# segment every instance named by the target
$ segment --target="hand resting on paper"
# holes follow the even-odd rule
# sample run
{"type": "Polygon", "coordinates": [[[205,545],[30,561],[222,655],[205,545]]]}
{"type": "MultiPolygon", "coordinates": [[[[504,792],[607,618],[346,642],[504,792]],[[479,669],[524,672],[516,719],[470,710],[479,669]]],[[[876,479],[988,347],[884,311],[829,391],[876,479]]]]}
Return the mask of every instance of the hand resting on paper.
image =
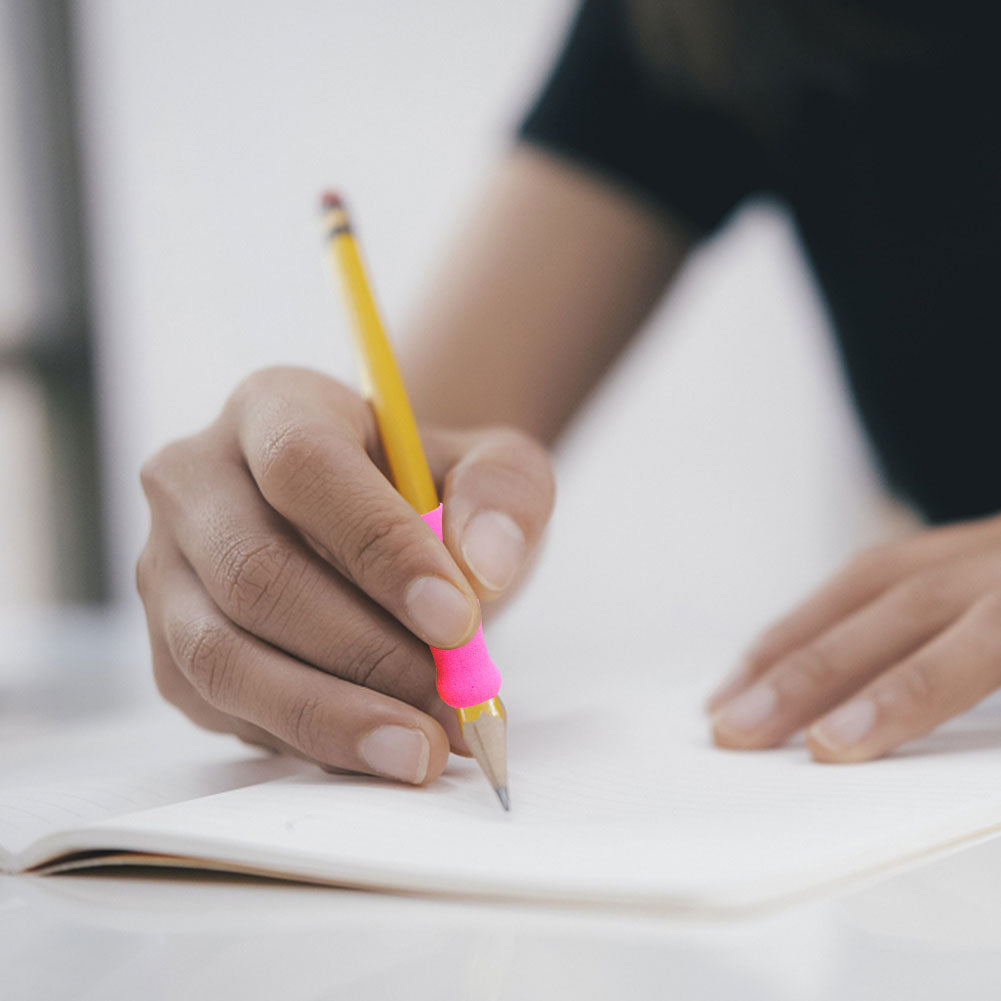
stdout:
{"type": "Polygon", "coordinates": [[[989,518],[920,532],[911,537],[863,552],[805,603],[762,635],[737,672],[720,687],[709,703],[716,743],[733,749],[777,746],[802,727],[808,727],[808,746],[816,760],[854,763],[879,757],[967,709],[1001,685],[1001,515],[989,518]]]}
{"type": "Polygon", "coordinates": [[[317,372],[282,367],[253,374],[236,390],[214,424],[191,438],[171,444],[146,462],[141,476],[151,511],[151,530],[136,571],[147,616],[156,682],[163,696],[201,725],[308,758],[331,768],[379,774],[418,784],[434,779],[445,766],[450,748],[465,750],[455,715],[438,697],[429,643],[446,649],[467,642],[480,622],[477,599],[494,600],[508,589],[542,533],[553,504],[554,485],[546,451],[522,432],[496,428],[459,432],[425,428],[424,443],[445,507],[445,548],[387,479],[372,411],[354,392],[317,372]]]}

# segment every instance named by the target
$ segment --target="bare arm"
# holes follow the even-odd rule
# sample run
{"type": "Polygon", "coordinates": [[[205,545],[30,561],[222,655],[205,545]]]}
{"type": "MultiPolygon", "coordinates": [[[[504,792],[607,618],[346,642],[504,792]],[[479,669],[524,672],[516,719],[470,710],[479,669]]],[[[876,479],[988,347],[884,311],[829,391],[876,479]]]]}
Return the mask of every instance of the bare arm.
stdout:
{"type": "Polygon", "coordinates": [[[550,444],[650,311],[677,268],[692,239],[683,228],[653,207],[585,170],[530,146],[517,147],[499,170],[468,227],[431,286],[412,333],[404,363],[415,407],[422,418],[447,426],[507,423],[550,444]]]}

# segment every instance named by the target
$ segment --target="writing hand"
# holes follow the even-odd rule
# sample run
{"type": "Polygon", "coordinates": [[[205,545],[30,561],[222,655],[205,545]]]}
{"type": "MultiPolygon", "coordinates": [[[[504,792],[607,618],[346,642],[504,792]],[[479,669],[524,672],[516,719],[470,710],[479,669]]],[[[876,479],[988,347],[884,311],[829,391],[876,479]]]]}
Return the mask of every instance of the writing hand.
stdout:
{"type": "Polygon", "coordinates": [[[451,747],[464,750],[455,714],[437,695],[429,644],[448,649],[468,641],[480,623],[477,600],[503,595],[537,543],[553,506],[553,480],[545,450],[515,430],[494,429],[460,432],[426,429],[424,447],[445,503],[444,546],[392,486],[386,475],[374,419],[367,404],[352,391],[313,371],[283,367],[254,374],[237,389],[214,424],[193,437],[169,445],[146,463],[141,477],[151,510],[151,531],[137,567],[137,584],[145,606],[156,682],[164,697],[209,729],[233,732],[247,740],[298,754],[328,767],[384,775],[419,784],[441,773],[451,747]]]}

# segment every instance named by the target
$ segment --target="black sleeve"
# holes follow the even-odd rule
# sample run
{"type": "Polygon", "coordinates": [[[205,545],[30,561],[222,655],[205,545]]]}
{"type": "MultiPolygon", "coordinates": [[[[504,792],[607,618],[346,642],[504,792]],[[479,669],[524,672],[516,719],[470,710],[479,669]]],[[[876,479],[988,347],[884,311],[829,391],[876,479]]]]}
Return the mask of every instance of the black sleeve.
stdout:
{"type": "Polygon", "coordinates": [[[767,187],[761,152],[749,134],[725,111],[698,97],[697,87],[655,85],[630,39],[625,3],[618,0],[584,0],[562,53],[538,99],[518,130],[522,139],[564,155],[657,202],[702,233],[712,229],[746,196],[767,187]]]}

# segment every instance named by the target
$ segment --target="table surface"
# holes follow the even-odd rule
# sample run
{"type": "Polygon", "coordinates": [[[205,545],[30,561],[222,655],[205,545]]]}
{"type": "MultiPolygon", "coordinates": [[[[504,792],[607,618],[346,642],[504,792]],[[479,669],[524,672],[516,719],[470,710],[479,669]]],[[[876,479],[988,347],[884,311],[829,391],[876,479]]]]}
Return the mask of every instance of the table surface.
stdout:
{"type": "MultiPolygon", "coordinates": [[[[618,910],[480,903],[362,892],[202,874],[139,872],[52,877],[0,876],[0,974],[6,999],[241,998],[325,999],[338,998],[580,999],[675,994],[680,997],[757,999],[998,998],[1001,985],[1001,838],[849,891],[752,916],[699,920],[618,910]]],[[[144,672],[122,676],[122,665],[145,655],[133,622],[63,612],[0,622],[8,641],[0,667],[0,752],[76,721],[128,714],[151,698],[144,672]],[[55,670],[70,650],[76,672],[55,670]]]]}

